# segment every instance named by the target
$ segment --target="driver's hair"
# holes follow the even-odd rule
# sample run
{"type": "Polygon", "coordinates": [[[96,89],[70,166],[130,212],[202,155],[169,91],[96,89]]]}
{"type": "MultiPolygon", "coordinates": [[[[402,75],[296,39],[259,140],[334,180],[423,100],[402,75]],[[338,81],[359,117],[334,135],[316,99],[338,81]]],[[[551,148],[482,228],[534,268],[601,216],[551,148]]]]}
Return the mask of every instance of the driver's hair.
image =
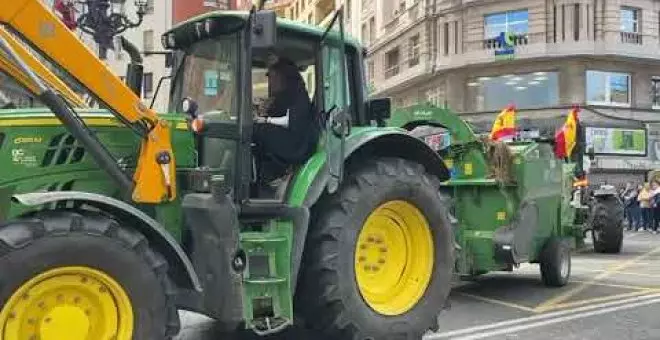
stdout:
{"type": "Polygon", "coordinates": [[[306,93],[306,89],[304,81],[298,70],[298,68],[294,62],[288,59],[284,58],[279,58],[277,62],[269,66],[267,75],[272,72],[276,72],[282,79],[286,84],[287,90],[296,93],[304,90],[306,93]]]}

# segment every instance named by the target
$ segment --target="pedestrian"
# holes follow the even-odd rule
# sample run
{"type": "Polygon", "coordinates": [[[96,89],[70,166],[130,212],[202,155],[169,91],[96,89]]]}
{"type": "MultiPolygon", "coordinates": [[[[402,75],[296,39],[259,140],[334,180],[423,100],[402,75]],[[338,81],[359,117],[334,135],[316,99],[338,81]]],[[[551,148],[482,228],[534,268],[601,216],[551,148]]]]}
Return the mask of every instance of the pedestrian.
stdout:
{"type": "Polygon", "coordinates": [[[641,186],[635,186],[631,184],[629,190],[626,191],[623,198],[625,215],[628,223],[627,230],[636,230],[637,227],[640,221],[640,209],[639,202],[637,198],[641,186]]]}
{"type": "Polygon", "coordinates": [[[656,181],[652,181],[652,196],[651,203],[652,207],[653,219],[651,229],[653,234],[657,234],[658,230],[658,227],[660,223],[660,184],[656,181]]]}
{"type": "Polygon", "coordinates": [[[649,183],[645,183],[642,188],[638,195],[637,199],[638,199],[641,211],[641,224],[635,229],[639,231],[639,227],[643,228],[645,231],[649,229],[651,221],[651,207],[650,203],[651,197],[651,189],[649,183]]]}

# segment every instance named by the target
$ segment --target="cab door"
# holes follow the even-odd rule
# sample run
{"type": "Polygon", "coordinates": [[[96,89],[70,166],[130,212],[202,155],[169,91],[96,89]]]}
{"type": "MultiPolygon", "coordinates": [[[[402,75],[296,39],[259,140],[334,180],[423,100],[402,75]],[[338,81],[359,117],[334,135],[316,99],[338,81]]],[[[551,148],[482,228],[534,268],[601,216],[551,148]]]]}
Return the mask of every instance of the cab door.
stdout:
{"type": "Polygon", "coordinates": [[[350,132],[350,101],[347,71],[347,60],[345,50],[345,38],[343,20],[343,8],[340,8],[332,19],[321,40],[321,70],[322,76],[319,88],[323,99],[321,103],[324,116],[325,139],[323,144],[331,177],[329,185],[330,192],[334,192],[342,181],[344,161],[345,138],[350,132]]]}

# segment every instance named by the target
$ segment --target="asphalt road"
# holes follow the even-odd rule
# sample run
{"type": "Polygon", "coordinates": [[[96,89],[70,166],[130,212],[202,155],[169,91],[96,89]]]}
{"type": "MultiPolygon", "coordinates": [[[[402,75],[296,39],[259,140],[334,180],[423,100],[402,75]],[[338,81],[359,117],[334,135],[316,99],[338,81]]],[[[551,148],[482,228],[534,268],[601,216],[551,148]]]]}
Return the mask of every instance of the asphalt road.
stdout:
{"type": "MultiPolygon", "coordinates": [[[[572,282],[561,288],[547,288],[542,285],[537,265],[525,265],[511,273],[497,273],[484,276],[475,282],[461,283],[452,291],[451,308],[439,317],[440,333],[427,336],[424,340],[475,340],[480,339],[493,340],[510,339],[543,340],[547,339],[580,340],[600,339],[605,340],[660,340],[660,236],[641,232],[626,234],[622,253],[610,255],[587,252],[573,254],[572,282]]],[[[225,338],[213,331],[213,321],[197,315],[182,312],[184,328],[177,340],[220,340],[225,338]]],[[[313,335],[305,335],[289,333],[277,338],[284,339],[314,339],[313,335]]]]}

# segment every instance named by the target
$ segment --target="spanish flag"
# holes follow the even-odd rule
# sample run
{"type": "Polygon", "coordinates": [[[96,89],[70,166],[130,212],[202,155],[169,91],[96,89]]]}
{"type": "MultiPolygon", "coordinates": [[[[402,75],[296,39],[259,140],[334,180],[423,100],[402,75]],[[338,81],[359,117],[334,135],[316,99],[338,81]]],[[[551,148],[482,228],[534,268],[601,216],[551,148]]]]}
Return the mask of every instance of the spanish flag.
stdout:
{"type": "Polygon", "coordinates": [[[506,137],[511,137],[515,136],[515,106],[509,105],[506,109],[502,110],[500,114],[497,117],[492,127],[490,135],[490,140],[496,141],[506,137]]]}
{"type": "Polygon", "coordinates": [[[570,158],[576,145],[577,136],[579,121],[578,114],[580,110],[575,106],[569,113],[568,117],[562,128],[556,132],[554,149],[555,153],[558,158],[570,158]]]}

